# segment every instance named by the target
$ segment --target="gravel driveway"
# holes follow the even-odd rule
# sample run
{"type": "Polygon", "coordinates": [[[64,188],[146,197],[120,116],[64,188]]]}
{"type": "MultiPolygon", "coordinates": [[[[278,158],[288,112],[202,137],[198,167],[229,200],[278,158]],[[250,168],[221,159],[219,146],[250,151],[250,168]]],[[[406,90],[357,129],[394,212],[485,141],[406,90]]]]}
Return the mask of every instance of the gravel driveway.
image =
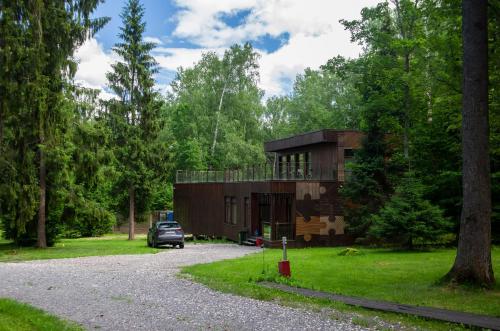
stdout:
{"type": "Polygon", "coordinates": [[[158,254],[93,257],[34,261],[18,263],[0,263],[0,297],[9,297],[28,303],[65,318],[79,323],[88,329],[117,330],[259,330],[361,330],[362,328],[348,322],[329,319],[325,314],[281,306],[277,304],[216,292],[204,286],[175,276],[181,266],[238,257],[254,252],[256,248],[233,245],[205,244],[201,245],[186,245],[185,249],[166,249],[158,254]]]}

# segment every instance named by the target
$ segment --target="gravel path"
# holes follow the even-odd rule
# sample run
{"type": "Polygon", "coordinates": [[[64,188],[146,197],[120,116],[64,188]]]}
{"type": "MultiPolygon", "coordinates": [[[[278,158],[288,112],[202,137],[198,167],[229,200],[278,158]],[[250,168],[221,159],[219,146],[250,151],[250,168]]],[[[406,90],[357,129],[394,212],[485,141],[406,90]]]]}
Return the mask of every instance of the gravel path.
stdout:
{"type": "Polygon", "coordinates": [[[167,249],[158,254],[109,256],[35,261],[16,263],[0,263],[0,297],[9,297],[34,305],[64,318],[78,322],[88,329],[117,330],[251,330],[257,329],[276,330],[362,330],[362,328],[346,321],[333,320],[322,314],[300,309],[285,307],[272,303],[216,292],[204,286],[175,276],[181,266],[237,257],[254,252],[256,248],[233,245],[186,245],[185,249],[167,249]]]}

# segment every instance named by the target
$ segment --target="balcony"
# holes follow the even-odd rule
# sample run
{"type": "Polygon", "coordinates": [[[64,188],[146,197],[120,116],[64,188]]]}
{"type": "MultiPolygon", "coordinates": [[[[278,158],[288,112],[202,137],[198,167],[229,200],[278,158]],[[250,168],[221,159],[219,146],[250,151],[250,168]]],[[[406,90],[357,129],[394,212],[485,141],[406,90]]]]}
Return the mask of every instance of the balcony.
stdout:
{"type": "Polygon", "coordinates": [[[338,181],[338,173],[336,167],[332,166],[323,166],[319,164],[302,162],[298,163],[278,163],[275,165],[269,163],[250,166],[238,169],[218,170],[177,170],[176,177],[176,183],[222,183],[243,182],[266,181],[317,181],[321,180],[334,181],[338,181]]]}

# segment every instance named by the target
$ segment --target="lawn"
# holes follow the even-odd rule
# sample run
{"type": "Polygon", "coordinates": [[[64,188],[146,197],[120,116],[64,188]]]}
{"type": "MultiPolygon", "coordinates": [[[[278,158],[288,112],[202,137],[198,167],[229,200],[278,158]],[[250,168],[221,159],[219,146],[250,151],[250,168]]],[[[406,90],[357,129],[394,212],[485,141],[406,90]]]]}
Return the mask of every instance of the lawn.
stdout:
{"type": "MultiPolygon", "coordinates": [[[[32,247],[19,247],[10,241],[0,238],[0,262],[10,262],[30,260],[66,258],[90,256],[120,255],[133,254],[154,254],[165,250],[165,248],[151,248],[147,246],[146,239],[146,235],[136,235],[136,239],[132,241],[127,240],[128,235],[124,234],[109,234],[101,237],[97,237],[73,239],[62,239],[57,242],[54,247],[50,247],[45,249],[39,249],[32,247]]],[[[229,243],[225,240],[195,240],[188,243],[200,244],[209,243],[229,243]]]]}
{"type": "Polygon", "coordinates": [[[54,316],[48,314],[40,310],[25,304],[19,303],[13,300],[0,298],[0,331],[49,331],[56,330],[79,331],[84,329],[73,323],[62,320],[54,316]]]}
{"type": "Polygon", "coordinates": [[[63,239],[56,243],[54,247],[50,247],[45,249],[37,249],[33,247],[18,247],[11,242],[4,240],[0,240],[0,262],[46,259],[65,258],[89,256],[129,254],[147,254],[156,253],[162,249],[152,249],[146,245],[146,239],[145,235],[136,235],[136,240],[130,241],[127,240],[127,235],[106,235],[102,237],[73,239],[63,239]]]}
{"type": "MultiPolygon", "coordinates": [[[[185,267],[183,273],[188,274],[196,280],[216,289],[266,300],[279,300],[285,303],[292,303],[296,300],[350,310],[346,305],[326,303],[267,289],[263,289],[257,284],[257,280],[268,279],[288,283],[292,285],[335,293],[416,305],[429,306],[490,315],[500,317],[500,283],[491,291],[464,287],[439,285],[439,279],[451,268],[456,250],[446,249],[433,250],[428,252],[408,252],[379,249],[360,249],[361,254],[353,256],[338,256],[343,248],[309,248],[307,249],[290,249],[287,254],[291,264],[292,276],[290,280],[285,280],[277,275],[277,263],[281,257],[281,250],[265,250],[264,256],[259,253],[236,259],[185,267]]],[[[425,322],[413,317],[404,317],[401,321],[419,325],[431,329],[449,329],[450,325],[439,322],[425,322]]],[[[493,251],[494,270],[500,273],[500,247],[495,247],[493,251]]],[[[395,314],[384,313],[392,321],[395,314]]],[[[360,309],[354,309],[363,313],[368,312],[360,309]]]]}

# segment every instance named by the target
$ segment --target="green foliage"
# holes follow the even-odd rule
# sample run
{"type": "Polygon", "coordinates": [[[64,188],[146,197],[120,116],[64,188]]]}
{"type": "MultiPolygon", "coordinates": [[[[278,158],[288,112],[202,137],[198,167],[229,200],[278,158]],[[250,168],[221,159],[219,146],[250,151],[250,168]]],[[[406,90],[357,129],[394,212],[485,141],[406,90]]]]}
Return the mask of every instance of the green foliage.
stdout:
{"type": "Polygon", "coordinates": [[[114,156],[116,160],[116,169],[119,173],[114,190],[122,192],[118,197],[122,198],[118,205],[122,212],[128,210],[127,199],[135,199],[136,214],[140,214],[151,210],[154,194],[166,176],[168,166],[166,145],[159,138],[164,122],[160,117],[161,105],[158,94],[154,89],[154,81],[153,76],[157,71],[157,64],[150,53],[156,44],[142,41],[145,28],[144,15],[144,9],[138,0],[130,0],[124,8],[121,15],[123,22],[119,36],[122,42],[116,44],[113,49],[122,59],[112,66],[112,71],[107,74],[110,87],[119,98],[108,102],[109,113],[108,124],[111,129],[111,143],[114,156]],[[128,196],[122,193],[128,191],[128,196]]]}
{"type": "Polygon", "coordinates": [[[354,85],[357,79],[357,74],[351,70],[347,70],[352,63],[340,57],[332,59],[318,70],[306,69],[303,74],[297,75],[291,96],[275,97],[268,99],[263,118],[264,132],[267,139],[273,139],[285,136],[328,128],[341,129],[359,129],[361,124],[361,96],[354,85]]]}
{"type": "Polygon", "coordinates": [[[425,188],[418,179],[415,178],[413,174],[407,174],[396,188],[395,193],[379,212],[379,213],[373,216],[373,222],[368,234],[384,242],[391,243],[398,243],[410,248],[416,243],[431,243],[436,241],[438,237],[446,233],[450,230],[451,224],[443,215],[443,211],[438,207],[423,198],[425,188]]]}
{"type": "Polygon", "coordinates": [[[176,162],[175,169],[220,169],[264,162],[264,155],[262,151],[262,134],[259,120],[262,113],[261,97],[263,92],[257,87],[258,75],[258,55],[249,43],[244,45],[234,45],[227,50],[221,59],[214,53],[204,53],[202,59],[190,69],[180,68],[172,86],[173,92],[170,98],[172,106],[169,110],[169,120],[175,141],[174,150],[176,162]]]}
{"type": "Polygon", "coordinates": [[[2,41],[0,48],[1,68],[0,90],[2,97],[0,104],[0,191],[0,215],[7,236],[19,242],[29,242],[37,235],[36,224],[40,216],[46,216],[46,238],[42,235],[38,236],[40,246],[51,245],[60,229],[59,223],[70,171],[69,158],[71,147],[70,133],[72,114],[68,95],[75,70],[76,64],[72,58],[74,50],[101,28],[110,19],[104,18],[90,18],[99,0],[81,0],[60,2],[52,1],[8,2],[2,3],[0,22],[2,41]],[[46,196],[45,208],[38,207],[41,194],[46,196]],[[42,177],[46,177],[46,189],[42,183],[42,177]]]}

